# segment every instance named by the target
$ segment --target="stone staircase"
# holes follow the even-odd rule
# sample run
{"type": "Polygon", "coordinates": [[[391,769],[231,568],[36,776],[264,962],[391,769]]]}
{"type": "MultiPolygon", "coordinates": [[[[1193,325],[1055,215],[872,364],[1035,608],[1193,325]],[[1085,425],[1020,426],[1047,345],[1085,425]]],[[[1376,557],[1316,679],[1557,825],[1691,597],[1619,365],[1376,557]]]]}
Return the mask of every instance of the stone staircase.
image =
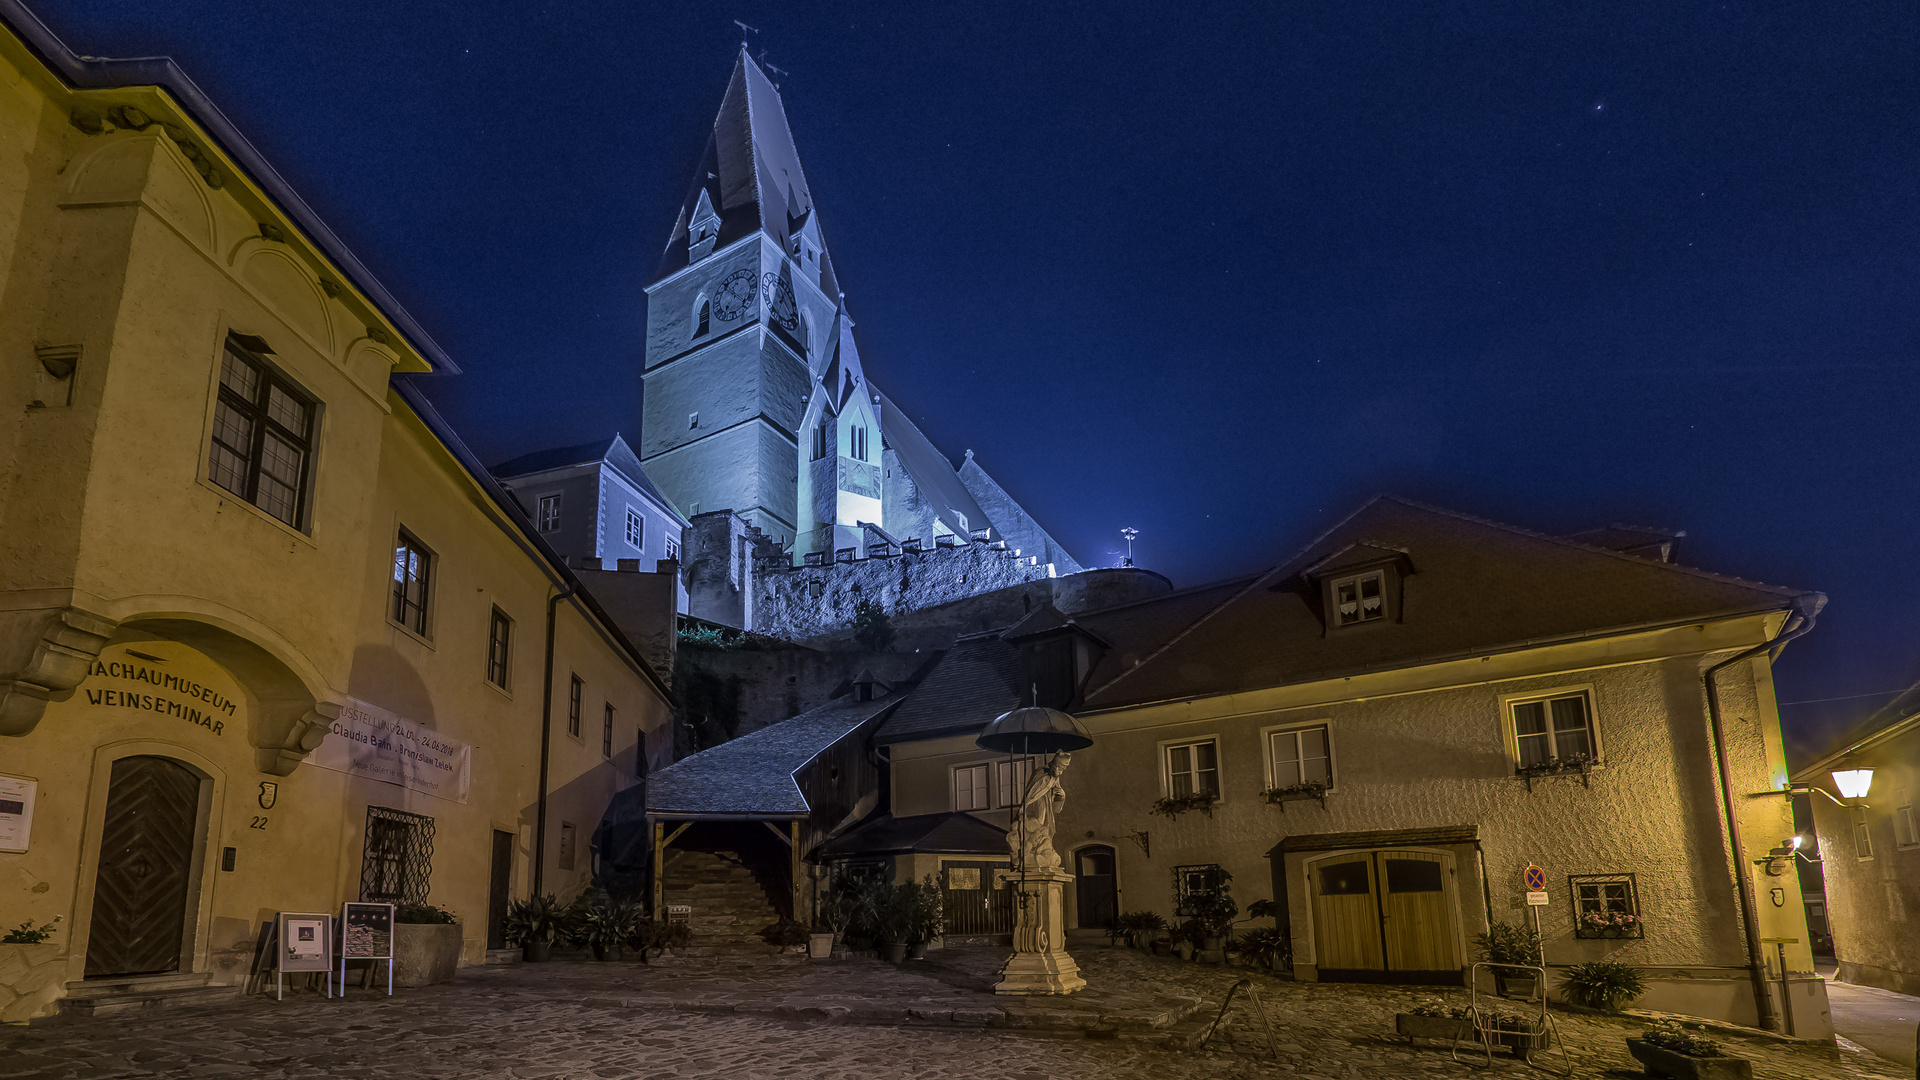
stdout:
{"type": "Polygon", "coordinates": [[[693,950],[766,952],[770,948],[758,932],[779,919],[779,913],[762,883],[732,852],[713,853],[687,850],[671,851],[665,863],[664,898],[666,905],[686,905],[691,908],[689,920],[693,950]]]}

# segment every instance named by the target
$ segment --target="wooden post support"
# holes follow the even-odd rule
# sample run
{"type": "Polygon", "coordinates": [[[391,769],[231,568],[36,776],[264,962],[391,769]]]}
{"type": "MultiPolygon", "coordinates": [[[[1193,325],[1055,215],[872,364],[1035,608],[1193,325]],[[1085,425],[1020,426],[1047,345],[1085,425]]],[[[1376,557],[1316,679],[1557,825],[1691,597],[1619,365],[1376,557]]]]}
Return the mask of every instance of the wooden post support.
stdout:
{"type": "Polygon", "coordinates": [[[656,819],[653,824],[654,858],[653,862],[652,917],[656,920],[664,920],[664,862],[666,846],[664,822],[656,819]]]}
{"type": "Polygon", "coordinates": [[[790,823],[791,838],[790,842],[792,902],[790,916],[796,921],[808,921],[802,919],[802,900],[800,831],[801,822],[797,818],[790,823]]]}

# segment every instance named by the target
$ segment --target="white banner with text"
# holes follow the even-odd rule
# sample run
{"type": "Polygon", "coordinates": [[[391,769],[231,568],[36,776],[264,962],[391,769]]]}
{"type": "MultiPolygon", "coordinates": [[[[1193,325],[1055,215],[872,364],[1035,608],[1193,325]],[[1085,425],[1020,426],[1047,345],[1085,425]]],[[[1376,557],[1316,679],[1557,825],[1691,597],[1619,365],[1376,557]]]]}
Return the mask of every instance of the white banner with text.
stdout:
{"type": "Polygon", "coordinates": [[[356,699],[346,706],[320,746],[308,758],[309,763],[333,771],[378,780],[432,796],[464,804],[468,797],[471,762],[471,745],[356,699]]]}

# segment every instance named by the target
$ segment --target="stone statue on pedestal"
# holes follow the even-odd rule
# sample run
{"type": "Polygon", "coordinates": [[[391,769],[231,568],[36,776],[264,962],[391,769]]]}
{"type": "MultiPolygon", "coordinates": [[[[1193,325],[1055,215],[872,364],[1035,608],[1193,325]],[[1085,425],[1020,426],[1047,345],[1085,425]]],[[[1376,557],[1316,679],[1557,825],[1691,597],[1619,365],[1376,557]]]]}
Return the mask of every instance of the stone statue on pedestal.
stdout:
{"type": "Polygon", "coordinates": [[[1057,816],[1066,799],[1061,777],[1071,760],[1070,753],[1060,752],[1053,755],[1044,767],[1033,774],[1026,786],[1016,820],[1011,823],[1008,839],[1014,871],[1061,868],[1062,859],[1053,845],[1057,816]]]}
{"type": "Polygon", "coordinates": [[[1070,761],[1070,754],[1059,751],[1029,781],[1008,835],[1012,866],[1008,884],[1017,892],[1013,955],[1003,967],[994,991],[1004,994],[1066,994],[1087,985],[1065,949],[1066,923],[1063,896],[1071,875],[1063,869],[1054,841],[1057,816],[1066,799],[1061,777],[1070,761]]]}

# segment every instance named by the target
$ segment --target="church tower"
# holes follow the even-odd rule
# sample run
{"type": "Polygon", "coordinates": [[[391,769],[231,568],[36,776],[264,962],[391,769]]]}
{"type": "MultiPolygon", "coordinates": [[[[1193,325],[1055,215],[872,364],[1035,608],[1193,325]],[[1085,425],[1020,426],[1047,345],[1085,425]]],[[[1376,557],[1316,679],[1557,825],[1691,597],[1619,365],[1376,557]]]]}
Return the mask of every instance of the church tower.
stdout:
{"type": "Polygon", "coordinates": [[[881,435],[876,408],[852,343],[851,327],[778,92],[742,47],[707,145],[652,284],[647,287],[648,311],[641,459],[651,479],[687,515],[730,509],[798,553],[857,545],[861,522],[881,526],[881,435]]]}

